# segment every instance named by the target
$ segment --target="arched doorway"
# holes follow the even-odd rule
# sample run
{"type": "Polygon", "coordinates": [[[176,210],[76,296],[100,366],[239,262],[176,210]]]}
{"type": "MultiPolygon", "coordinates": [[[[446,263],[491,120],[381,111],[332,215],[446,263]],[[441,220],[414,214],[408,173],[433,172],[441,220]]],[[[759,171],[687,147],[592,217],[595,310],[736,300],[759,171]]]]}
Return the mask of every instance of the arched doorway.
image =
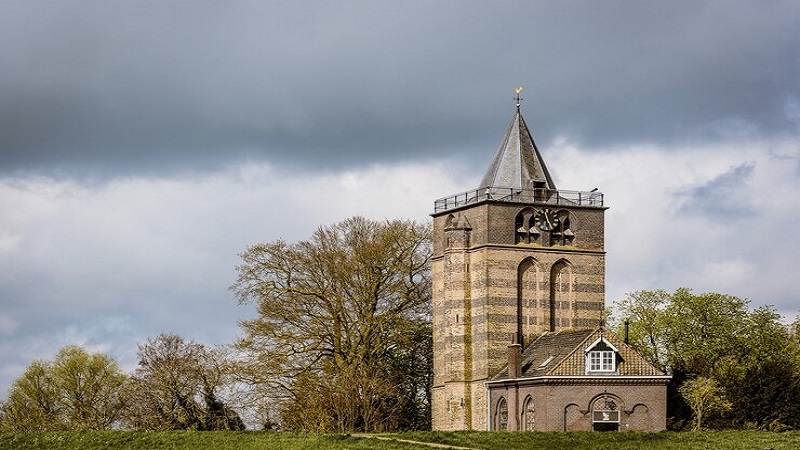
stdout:
{"type": "Polygon", "coordinates": [[[618,402],[613,396],[605,395],[596,399],[592,408],[592,427],[593,431],[619,431],[620,413],[618,402]]]}

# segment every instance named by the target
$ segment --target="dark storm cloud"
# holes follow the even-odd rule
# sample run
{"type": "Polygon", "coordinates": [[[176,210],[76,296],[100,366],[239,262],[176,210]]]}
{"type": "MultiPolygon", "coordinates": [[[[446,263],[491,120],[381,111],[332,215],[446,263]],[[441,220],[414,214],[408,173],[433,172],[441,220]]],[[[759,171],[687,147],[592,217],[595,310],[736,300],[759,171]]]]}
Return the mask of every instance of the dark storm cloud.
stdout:
{"type": "Polygon", "coordinates": [[[486,157],[512,112],[513,87],[523,84],[526,116],[541,144],[546,144],[559,134],[591,146],[630,142],[716,139],[733,134],[797,133],[797,126],[787,115],[787,107],[800,98],[800,30],[800,5],[795,2],[455,2],[318,2],[21,2],[0,4],[0,166],[4,172],[53,169],[120,172],[198,169],[244,158],[322,167],[455,154],[486,157]]]}
{"type": "Polygon", "coordinates": [[[628,1],[488,2],[466,1],[340,2],[3,0],[0,11],[0,397],[33,359],[49,359],[67,343],[110,353],[129,371],[136,366],[136,344],[164,331],[209,344],[233,342],[239,321],[256,313],[238,306],[226,288],[235,280],[236,255],[252,243],[307,238],[315,228],[352,216],[428,220],[434,199],[475,187],[488,164],[512,115],[514,87],[523,85],[524,114],[560,187],[582,189],[601,188],[607,201],[607,304],[633,290],[684,287],[749,297],[757,305],[773,302],[788,318],[797,312],[794,262],[800,243],[773,233],[800,221],[795,193],[800,189],[800,45],[800,3],[793,1],[628,1]]]}

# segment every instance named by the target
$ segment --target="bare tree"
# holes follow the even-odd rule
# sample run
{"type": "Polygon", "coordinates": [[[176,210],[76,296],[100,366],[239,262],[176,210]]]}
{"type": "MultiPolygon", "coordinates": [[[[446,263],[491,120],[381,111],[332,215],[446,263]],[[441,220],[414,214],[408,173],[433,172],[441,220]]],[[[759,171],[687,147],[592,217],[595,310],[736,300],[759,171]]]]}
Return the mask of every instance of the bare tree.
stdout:
{"type": "Polygon", "coordinates": [[[129,427],[137,429],[194,429],[199,430],[244,429],[244,424],[240,418],[220,397],[219,393],[226,383],[227,372],[225,359],[219,351],[210,350],[201,344],[184,340],[180,336],[163,334],[139,346],[139,366],[133,376],[127,392],[128,402],[126,421],[129,427]]]}
{"type": "Polygon", "coordinates": [[[397,373],[401,366],[392,362],[401,353],[398,346],[408,345],[408,336],[428,324],[430,319],[430,228],[407,221],[374,221],[355,217],[328,227],[319,227],[310,239],[291,244],[281,241],[253,246],[241,255],[243,262],[237,269],[239,276],[232,288],[240,303],[255,303],[258,307],[258,317],[240,323],[245,335],[237,344],[246,356],[241,372],[252,382],[268,386],[276,397],[284,401],[283,425],[291,428],[335,430],[371,430],[397,428],[403,400],[419,398],[402,391],[406,387],[396,381],[404,376],[419,379],[418,373],[430,373],[430,361],[402,367],[405,373],[397,373]]]}

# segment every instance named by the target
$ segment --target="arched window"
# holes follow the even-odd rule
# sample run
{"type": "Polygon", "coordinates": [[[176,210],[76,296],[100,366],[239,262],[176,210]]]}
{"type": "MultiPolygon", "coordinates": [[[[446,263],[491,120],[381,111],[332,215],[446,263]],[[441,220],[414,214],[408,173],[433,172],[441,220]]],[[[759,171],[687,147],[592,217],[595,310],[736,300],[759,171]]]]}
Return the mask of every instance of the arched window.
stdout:
{"type": "Polygon", "coordinates": [[[565,210],[560,210],[556,213],[559,219],[556,227],[552,232],[553,242],[559,245],[569,245],[574,241],[575,235],[571,228],[571,221],[569,212],[565,210]]]}
{"type": "Polygon", "coordinates": [[[539,238],[540,234],[538,230],[534,225],[534,210],[530,208],[525,208],[518,213],[515,219],[515,243],[529,243],[534,242],[539,238]]]}
{"type": "Polygon", "coordinates": [[[572,299],[573,285],[572,266],[565,260],[561,260],[552,266],[550,277],[550,294],[549,309],[550,327],[549,331],[555,331],[572,327],[573,305],[572,299]]]}
{"type": "Polygon", "coordinates": [[[455,217],[453,214],[449,214],[445,221],[444,229],[446,230],[453,227],[455,224],[455,217]]]}
{"type": "Polygon", "coordinates": [[[542,329],[538,329],[540,319],[537,320],[538,304],[540,296],[538,283],[540,278],[539,271],[539,265],[535,259],[531,258],[527,258],[518,266],[517,285],[517,324],[518,344],[527,345],[525,339],[530,336],[539,332],[547,330],[542,329]]]}
{"type": "Polygon", "coordinates": [[[494,423],[495,425],[494,429],[497,431],[506,431],[508,428],[508,405],[504,397],[501,397],[497,404],[494,423]]]}
{"type": "Polygon", "coordinates": [[[524,427],[524,431],[531,431],[535,430],[535,408],[534,403],[532,397],[528,396],[524,401],[522,422],[524,427]]]}

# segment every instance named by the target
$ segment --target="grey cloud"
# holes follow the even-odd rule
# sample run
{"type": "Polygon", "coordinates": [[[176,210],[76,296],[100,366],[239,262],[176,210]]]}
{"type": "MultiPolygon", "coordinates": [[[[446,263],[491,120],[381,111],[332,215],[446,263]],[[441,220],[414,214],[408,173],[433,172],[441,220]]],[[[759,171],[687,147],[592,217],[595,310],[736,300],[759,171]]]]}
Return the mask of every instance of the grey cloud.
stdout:
{"type": "Polygon", "coordinates": [[[751,195],[752,190],[751,180],[756,166],[752,163],[746,163],[734,167],[710,180],[679,195],[683,198],[683,203],[680,208],[681,211],[696,215],[700,215],[725,221],[749,218],[759,214],[758,207],[751,195]]]}
{"type": "Polygon", "coordinates": [[[542,144],[564,134],[591,147],[623,142],[655,141],[664,143],[723,138],[720,124],[745,122],[754,133],[798,132],[787,116],[789,96],[799,96],[796,80],[800,79],[799,6],[791,2],[679,2],[629,3],[463,2],[408,2],[390,5],[363,1],[342,4],[214,2],[6,2],[1,17],[0,64],[5,69],[0,85],[0,162],[3,171],[64,169],[68,172],[153,172],[212,168],[244,157],[319,168],[423,158],[433,154],[484,156],[512,112],[512,88],[523,84],[527,119],[542,144]]]}
{"type": "Polygon", "coordinates": [[[776,303],[784,313],[793,309],[793,274],[786,270],[798,249],[789,241],[766,253],[774,238],[763,233],[742,241],[743,223],[732,221],[724,232],[703,235],[685,230],[717,221],[739,206],[759,206],[761,229],[797,221],[791,194],[796,190],[800,59],[800,3],[790,1],[552,2],[402,2],[30,1],[0,1],[0,305],[0,394],[33,358],[49,358],[62,345],[76,342],[105,349],[133,365],[136,341],[167,331],[212,344],[230,342],[236,332],[236,320],[253,312],[237,308],[226,287],[233,281],[236,253],[254,242],[307,237],[315,227],[355,215],[426,219],[434,199],[475,187],[513,114],[513,87],[525,86],[523,112],[552,171],[577,189],[598,186],[608,195],[608,304],[629,289],[672,288],[691,282],[698,291],[714,289],[776,303]],[[687,187],[670,174],[700,158],[710,163],[697,172],[706,178],[678,200],[696,213],[674,219],[672,193],[687,187]],[[734,276],[738,267],[757,267],[754,283],[715,275],[716,285],[700,276],[708,255],[734,276]],[[782,186],[780,205],[754,200],[745,183],[761,192],[782,186]],[[732,205],[727,194],[743,195],[746,202],[732,205]],[[697,252],[697,259],[685,264],[686,248],[697,252]]]}

